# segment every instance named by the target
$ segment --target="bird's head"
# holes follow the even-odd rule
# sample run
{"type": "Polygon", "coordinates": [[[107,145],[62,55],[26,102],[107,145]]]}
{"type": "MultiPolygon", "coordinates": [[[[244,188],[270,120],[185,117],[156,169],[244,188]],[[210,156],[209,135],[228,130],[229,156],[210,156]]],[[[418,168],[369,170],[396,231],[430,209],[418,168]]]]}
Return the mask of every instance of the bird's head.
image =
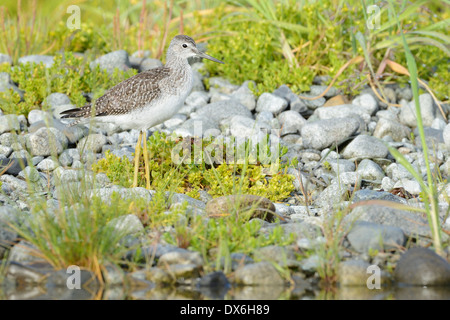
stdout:
{"type": "Polygon", "coordinates": [[[221,61],[202,52],[198,49],[196,44],[194,40],[188,36],[184,35],[176,35],[172,40],[169,46],[168,51],[168,56],[175,56],[179,58],[199,57],[223,64],[224,62],[221,61]]]}

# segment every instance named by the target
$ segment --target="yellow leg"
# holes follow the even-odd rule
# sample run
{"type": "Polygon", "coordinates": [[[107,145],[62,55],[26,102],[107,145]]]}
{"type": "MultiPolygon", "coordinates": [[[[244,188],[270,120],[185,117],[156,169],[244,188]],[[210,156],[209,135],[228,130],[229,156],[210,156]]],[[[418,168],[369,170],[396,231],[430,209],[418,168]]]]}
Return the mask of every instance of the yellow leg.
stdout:
{"type": "Polygon", "coordinates": [[[133,184],[132,188],[137,187],[138,181],[139,162],[140,158],[140,152],[142,136],[142,130],[139,134],[139,135],[135,150],[135,162],[134,177],[133,184]]]}
{"type": "Polygon", "coordinates": [[[150,189],[150,176],[149,161],[147,147],[147,140],[146,133],[144,130],[143,135],[143,143],[144,159],[145,169],[146,187],[148,189],[150,189]]]}

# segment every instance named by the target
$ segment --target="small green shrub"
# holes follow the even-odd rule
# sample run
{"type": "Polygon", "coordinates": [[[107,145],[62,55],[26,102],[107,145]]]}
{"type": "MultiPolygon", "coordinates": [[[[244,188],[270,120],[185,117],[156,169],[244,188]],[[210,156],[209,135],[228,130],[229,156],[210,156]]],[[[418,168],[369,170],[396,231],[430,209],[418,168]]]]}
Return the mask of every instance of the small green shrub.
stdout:
{"type": "Polygon", "coordinates": [[[69,52],[62,55],[56,55],[54,63],[50,68],[46,68],[42,63],[38,64],[27,64],[16,67],[12,67],[6,64],[0,65],[0,72],[6,72],[10,74],[13,81],[18,84],[18,87],[25,92],[22,102],[18,94],[13,91],[0,93],[1,108],[5,113],[26,114],[33,109],[47,109],[46,105],[42,103],[46,96],[54,92],[64,93],[68,95],[72,103],[79,107],[83,106],[86,102],[85,93],[92,92],[95,98],[100,96],[108,89],[126,79],[136,74],[136,70],[132,69],[125,72],[116,69],[114,73],[110,75],[98,66],[91,70],[87,60],[76,57],[69,52]]]}
{"type": "MultiPolygon", "coordinates": [[[[278,171],[270,176],[265,172],[269,170],[269,165],[261,164],[259,157],[257,164],[223,164],[207,165],[204,161],[200,164],[188,163],[175,164],[172,158],[172,150],[178,150],[181,142],[174,139],[169,139],[166,135],[155,132],[148,141],[149,165],[151,172],[151,189],[172,187],[177,192],[184,193],[195,198],[199,197],[198,190],[204,190],[214,197],[236,193],[257,195],[266,197],[274,201],[280,201],[288,197],[294,189],[292,176],[285,173],[289,164],[281,164],[278,171]]],[[[127,157],[120,158],[107,152],[106,157],[93,165],[93,171],[106,173],[111,182],[128,187],[132,185],[134,165],[127,157]]],[[[140,172],[137,185],[145,187],[144,173],[140,172]]],[[[211,144],[212,140],[205,139],[201,151],[211,144]]],[[[139,167],[143,168],[143,159],[139,167]]]]}

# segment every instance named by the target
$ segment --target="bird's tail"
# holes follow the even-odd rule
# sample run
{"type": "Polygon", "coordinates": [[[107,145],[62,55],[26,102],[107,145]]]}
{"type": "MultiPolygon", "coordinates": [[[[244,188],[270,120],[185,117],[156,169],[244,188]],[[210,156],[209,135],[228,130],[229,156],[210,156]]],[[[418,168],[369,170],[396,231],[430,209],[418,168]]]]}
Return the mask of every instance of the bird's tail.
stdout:
{"type": "Polygon", "coordinates": [[[70,127],[74,126],[78,124],[87,118],[91,117],[91,104],[86,104],[86,105],[80,108],[75,108],[67,110],[64,111],[60,113],[61,119],[70,118],[76,118],[77,120],[69,124],[70,127]]]}

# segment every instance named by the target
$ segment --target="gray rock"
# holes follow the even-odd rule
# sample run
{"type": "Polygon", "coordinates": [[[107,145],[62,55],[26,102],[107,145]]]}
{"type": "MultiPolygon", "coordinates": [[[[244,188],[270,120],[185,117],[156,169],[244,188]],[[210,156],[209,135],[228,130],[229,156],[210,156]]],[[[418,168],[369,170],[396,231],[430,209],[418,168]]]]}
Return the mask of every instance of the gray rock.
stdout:
{"type": "Polygon", "coordinates": [[[0,259],[3,259],[5,253],[12,245],[18,236],[17,232],[10,227],[10,223],[11,224],[17,225],[17,210],[11,206],[7,205],[0,206],[0,259]]]}
{"type": "Polygon", "coordinates": [[[0,155],[4,156],[6,158],[10,156],[13,151],[13,149],[11,147],[7,146],[0,145],[0,155]]]}
{"type": "Polygon", "coordinates": [[[306,97],[313,98],[316,96],[309,94],[303,94],[299,97],[303,103],[310,109],[315,110],[318,108],[322,107],[325,104],[326,100],[324,97],[322,97],[312,100],[306,99],[302,99],[302,97],[306,97]]]}
{"type": "Polygon", "coordinates": [[[127,199],[142,198],[149,202],[152,200],[153,195],[155,191],[146,189],[141,187],[137,187],[135,188],[97,188],[92,190],[90,194],[91,198],[95,196],[99,197],[103,202],[110,203],[112,195],[115,193],[118,193],[122,199],[127,199]]]}
{"type": "Polygon", "coordinates": [[[423,248],[412,248],[402,255],[401,259],[398,262],[394,274],[395,280],[400,283],[416,286],[450,286],[450,264],[441,257],[429,249],[423,248]]]}
{"type": "Polygon", "coordinates": [[[364,221],[356,221],[349,233],[348,232],[347,238],[354,249],[360,253],[369,253],[370,250],[376,250],[380,251],[396,249],[404,246],[406,239],[402,229],[394,226],[387,226],[364,221]]]}
{"type": "Polygon", "coordinates": [[[222,93],[218,91],[216,90],[218,89],[211,88],[209,92],[211,96],[210,101],[211,103],[220,101],[227,100],[231,99],[231,96],[228,94],[222,93]]]}
{"type": "Polygon", "coordinates": [[[13,261],[21,263],[38,262],[42,262],[42,258],[38,257],[37,254],[41,252],[37,247],[23,240],[22,240],[11,248],[8,258],[9,263],[13,261]]]}
{"type": "Polygon", "coordinates": [[[338,175],[343,173],[346,172],[351,172],[355,171],[355,166],[354,162],[348,160],[342,159],[328,159],[327,161],[329,165],[330,165],[333,172],[338,175]]]}
{"type": "Polygon", "coordinates": [[[153,53],[149,50],[140,50],[133,52],[131,55],[131,57],[145,58],[149,58],[152,54],[153,53]]]}
{"type": "Polygon", "coordinates": [[[173,131],[178,135],[184,137],[200,137],[205,136],[207,132],[215,129],[218,130],[218,123],[206,117],[202,116],[200,117],[192,118],[187,120],[180,126],[173,131]]]}
{"type": "Polygon", "coordinates": [[[363,179],[373,181],[377,181],[381,182],[382,180],[385,176],[384,172],[380,166],[371,160],[369,159],[363,159],[358,165],[357,172],[361,177],[363,179]]]}
{"type": "Polygon", "coordinates": [[[53,56],[43,55],[30,55],[28,56],[21,57],[18,59],[18,63],[21,64],[33,63],[38,64],[43,63],[45,67],[49,68],[53,65],[54,61],[54,57],[53,56]]]}
{"type": "MultiPolygon", "coordinates": [[[[175,280],[167,271],[157,267],[152,267],[148,269],[148,270],[142,278],[142,280],[146,280],[147,279],[157,284],[174,284],[175,280]]],[[[133,271],[133,279],[137,276],[135,271],[134,273],[133,271]]],[[[140,272],[142,270],[140,270],[136,272],[140,272]]]]}
{"type": "Polygon", "coordinates": [[[111,74],[113,73],[116,68],[122,71],[128,70],[131,66],[129,60],[128,53],[124,50],[117,51],[111,52],[100,57],[90,63],[90,68],[93,69],[98,65],[102,69],[106,71],[111,74]]]}
{"type": "Polygon", "coordinates": [[[209,96],[206,92],[202,91],[194,91],[186,98],[185,103],[186,104],[192,106],[203,106],[208,104],[209,100],[209,96]]]}
{"type": "Polygon", "coordinates": [[[410,87],[407,87],[403,88],[398,88],[400,89],[396,90],[397,96],[397,100],[399,101],[403,99],[403,100],[410,101],[413,99],[413,95],[412,91],[410,87]]]}
{"type": "Polygon", "coordinates": [[[109,223],[108,221],[108,226],[112,227],[115,231],[116,232],[123,235],[124,236],[143,232],[144,231],[144,227],[142,223],[138,217],[134,214],[128,214],[112,219],[109,223]]]}
{"type": "Polygon", "coordinates": [[[205,203],[199,200],[193,198],[181,193],[176,193],[170,194],[168,191],[165,196],[169,198],[169,204],[173,204],[177,203],[182,204],[186,201],[191,206],[203,209],[207,206],[206,205],[205,203]]]}
{"type": "Polygon", "coordinates": [[[443,174],[447,176],[450,176],[450,158],[448,158],[443,165],[440,166],[440,169],[443,174]]]}
{"type": "Polygon", "coordinates": [[[114,285],[122,286],[126,280],[125,279],[125,272],[119,267],[111,263],[105,263],[104,268],[102,274],[104,278],[105,283],[110,286],[116,286],[114,285]]]}
{"type": "Polygon", "coordinates": [[[126,257],[128,260],[139,261],[148,261],[146,262],[152,261],[153,263],[153,259],[158,259],[165,254],[171,252],[192,252],[185,249],[180,248],[176,246],[167,244],[162,244],[158,243],[158,244],[142,246],[138,250],[134,249],[127,252],[126,257]]]}
{"type": "Polygon", "coordinates": [[[291,220],[294,216],[296,217],[298,222],[300,218],[303,222],[303,220],[307,219],[311,216],[317,215],[318,211],[318,210],[312,206],[297,206],[293,205],[295,206],[290,206],[289,209],[291,220]]]}
{"type": "Polygon", "coordinates": [[[14,147],[13,146],[18,143],[22,146],[22,150],[26,144],[26,140],[24,136],[23,135],[19,135],[15,133],[9,133],[9,132],[0,135],[0,143],[1,145],[13,148],[13,150],[19,150],[20,148],[18,149],[14,147]]]}
{"type": "MultiPolygon", "coordinates": [[[[329,86],[323,85],[310,85],[310,90],[309,94],[312,96],[317,96],[322,94],[328,87],[329,86]]],[[[334,87],[331,87],[328,91],[324,96],[326,98],[331,98],[337,95],[339,90],[334,87]]]]}
{"type": "Polygon", "coordinates": [[[55,154],[61,154],[66,147],[67,149],[68,141],[64,134],[60,131],[52,127],[48,128],[42,127],[32,134],[28,135],[27,140],[27,145],[29,149],[32,156],[42,156],[46,157],[55,154]]]}
{"type": "Polygon", "coordinates": [[[406,200],[403,198],[397,196],[385,191],[379,191],[367,189],[364,189],[354,192],[353,197],[353,201],[354,203],[362,201],[375,200],[380,200],[389,201],[406,204],[406,200]]]}
{"type": "Polygon", "coordinates": [[[20,158],[10,157],[12,158],[4,159],[0,159],[0,171],[4,170],[5,167],[9,167],[8,168],[5,173],[12,175],[17,175],[22,169],[24,167],[27,165],[27,158],[25,157],[18,157],[20,158]]]}
{"type": "Polygon", "coordinates": [[[70,166],[73,162],[73,158],[70,154],[70,153],[67,148],[66,150],[63,151],[59,157],[59,159],[58,159],[61,165],[61,166],[65,167],[70,166]]]}
{"type": "Polygon", "coordinates": [[[0,54],[0,64],[6,63],[10,65],[14,64],[12,59],[9,55],[1,53],[0,54]]]}
{"type": "Polygon", "coordinates": [[[7,114],[9,115],[4,115],[0,116],[0,134],[11,131],[19,131],[20,129],[20,125],[19,120],[17,115],[11,114],[7,114]]]}
{"type": "Polygon", "coordinates": [[[52,171],[56,169],[59,165],[60,164],[56,161],[50,158],[49,158],[42,160],[36,167],[38,170],[43,171],[52,171]]]}
{"type": "Polygon", "coordinates": [[[339,183],[343,185],[354,186],[360,186],[361,184],[361,177],[355,172],[341,172],[343,173],[339,173],[336,178],[331,182],[334,182],[339,181],[339,183]]]}
{"type": "MultiPolygon", "coordinates": [[[[443,130],[436,129],[429,127],[424,127],[425,140],[427,145],[429,149],[433,150],[434,149],[439,145],[437,144],[445,143],[444,141],[443,134],[443,130]]],[[[417,126],[414,130],[414,134],[416,138],[415,142],[418,147],[422,146],[421,140],[417,126]]]]}
{"type": "Polygon", "coordinates": [[[305,103],[295,94],[290,90],[290,88],[285,85],[281,85],[280,87],[273,92],[273,94],[278,96],[288,101],[290,110],[295,111],[301,113],[306,113],[308,109],[305,103]]]}
{"type": "MultiPolygon", "coordinates": [[[[403,166],[399,164],[395,163],[391,163],[385,170],[388,176],[390,176],[393,181],[395,182],[402,179],[414,179],[413,175],[403,166]]],[[[416,169],[417,172],[417,166],[415,169],[416,169]]]]}
{"type": "Polygon", "coordinates": [[[290,110],[281,113],[278,117],[279,122],[281,127],[281,135],[284,135],[292,133],[298,133],[300,132],[302,127],[306,122],[306,121],[298,112],[290,110]]]}
{"type": "Polygon", "coordinates": [[[164,122],[164,126],[167,128],[172,128],[182,124],[187,118],[187,116],[183,114],[176,114],[171,118],[169,119],[164,122]]]}
{"type": "Polygon", "coordinates": [[[393,189],[395,183],[388,177],[384,177],[381,182],[381,188],[384,190],[389,192],[390,191],[393,189]]]}
{"type": "Polygon", "coordinates": [[[443,137],[447,150],[450,150],[450,124],[447,124],[445,128],[444,129],[443,133],[443,137]]]}
{"type": "Polygon", "coordinates": [[[71,103],[70,99],[66,94],[60,93],[53,93],[48,96],[45,99],[42,105],[47,107],[49,108],[53,108],[62,105],[71,105],[71,103]]]}
{"type": "Polygon", "coordinates": [[[301,268],[304,272],[312,274],[315,273],[320,266],[321,264],[321,260],[322,260],[318,255],[314,254],[305,259],[301,261],[301,268]]]}
{"type": "Polygon", "coordinates": [[[421,191],[422,191],[419,183],[415,180],[406,179],[402,179],[396,182],[393,188],[403,188],[408,192],[413,195],[420,195],[421,191]]]}
{"type": "Polygon", "coordinates": [[[164,266],[164,268],[169,274],[175,278],[178,284],[183,285],[190,285],[194,283],[194,279],[197,279],[199,276],[199,271],[200,267],[199,267],[194,264],[170,264],[172,265],[168,265],[164,266]]]}
{"type": "Polygon", "coordinates": [[[15,92],[19,94],[22,99],[23,97],[24,91],[20,90],[12,81],[9,73],[4,72],[0,72],[0,92],[9,93],[9,89],[13,89],[15,92]]]}
{"type": "Polygon", "coordinates": [[[49,118],[51,118],[51,115],[47,112],[42,110],[34,109],[35,110],[31,110],[28,115],[28,121],[30,125],[31,125],[39,121],[43,121],[49,118]]]}
{"type": "Polygon", "coordinates": [[[231,94],[239,88],[239,86],[232,84],[226,79],[219,77],[211,77],[210,79],[209,77],[209,82],[210,88],[213,88],[219,90],[219,92],[227,94],[231,94]]]}
{"type": "Polygon", "coordinates": [[[231,97],[235,99],[245,106],[251,111],[253,111],[256,107],[256,98],[252,91],[250,90],[248,86],[250,81],[245,81],[237,90],[232,93],[231,97]]]}
{"type": "Polygon", "coordinates": [[[284,281],[278,272],[272,264],[268,262],[260,262],[246,265],[235,272],[234,282],[237,284],[246,285],[258,285],[279,286],[284,286],[284,281]]]}
{"type": "Polygon", "coordinates": [[[422,236],[431,238],[431,234],[427,219],[422,217],[419,213],[396,209],[385,206],[375,205],[365,205],[354,208],[343,220],[348,222],[356,220],[361,220],[389,226],[397,227],[402,229],[407,237],[413,237],[422,236]]]}
{"type": "Polygon", "coordinates": [[[378,107],[378,104],[376,100],[371,94],[366,93],[359,96],[357,96],[352,102],[352,104],[360,107],[364,109],[366,113],[370,114],[368,115],[373,115],[376,111],[378,107]]]}
{"type": "Polygon", "coordinates": [[[259,248],[254,251],[254,257],[258,260],[262,260],[276,263],[281,266],[294,267],[299,266],[299,262],[296,259],[295,253],[294,253],[293,249],[287,247],[283,247],[275,245],[272,245],[259,248]]]}
{"type": "Polygon", "coordinates": [[[301,135],[303,139],[303,145],[307,148],[312,148],[317,150],[321,150],[332,145],[334,143],[339,142],[355,133],[360,128],[360,124],[358,120],[354,118],[343,118],[339,119],[335,119],[321,120],[312,122],[308,122],[304,124],[301,130],[301,135]]]}
{"type": "Polygon", "coordinates": [[[274,203],[275,207],[276,213],[281,216],[285,216],[290,215],[290,207],[288,205],[281,203],[274,203]]]}
{"type": "Polygon", "coordinates": [[[158,266],[173,265],[188,265],[192,264],[200,268],[203,264],[203,259],[200,253],[192,251],[185,250],[183,251],[172,251],[161,255],[158,260],[158,266]]]}
{"type": "Polygon", "coordinates": [[[395,121],[384,118],[380,118],[377,124],[373,133],[373,137],[382,138],[385,136],[391,136],[394,141],[400,141],[404,138],[411,138],[411,129],[406,126],[399,123],[395,121]]]}
{"type": "Polygon", "coordinates": [[[432,123],[431,126],[431,128],[439,130],[444,130],[447,124],[443,119],[439,118],[435,118],[432,123]]]}
{"type": "Polygon", "coordinates": [[[239,116],[233,116],[230,120],[230,131],[231,135],[238,137],[246,138],[258,133],[259,132],[259,128],[257,125],[256,121],[251,118],[246,117],[237,115],[239,116]]]}
{"type": "Polygon", "coordinates": [[[82,150],[91,151],[95,153],[101,152],[102,148],[102,146],[106,144],[107,140],[105,136],[101,134],[91,134],[81,139],[77,145],[77,150],[82,150]]]}
{"type": "MultiPolygon", "coordinates": [[[[436,116],[436,107],[430,94],[426,93],[419,96],[419,103],[424,127],[425,126],[431,126],[432,123],[436,116]]],[[[416,110],[414,101],[412,101],[408,103],[401,103],[402,107],[400,113],[399,118],[402,123],[410,127],[417,127],[416,118],[416,110]]]]}
{"type": "MultiPolygon", "coordinates": [[[[114,155],[120,158],[126,157],[130,160],[128,161],[133,161],[134,157],[134,148],[128,147],[124,147],[120,149],[115,149],[111,151],[114,155]]],[[[107,145],[103,146],[106,147],[107,145]]]]}
{"type": "Polygon", "coordinates": [[[331,208],[345,200],[345,198],[348,192],[348,188],[347,185],[341,185],[338,183],[332,183],[326,188],[321,192],[314,202],[315,206],[327,208],[331,207],[331,208]]]}
{"type": "Polygon", "coordinates": [[[366,135],[359,135],[351,142],[347,146],[344,150],[342,154],[345,158],[349,159],[354,158],[385,158],[388,153],[388,148],[378,139],[374,137],[366,135]]]}
{"type": "Polygon", "coordinates": [[[138,70],[140,72],[142,72],[163,66],[162,62],[159,60],[146,57],[142,58],[138,57],[132,57],[129,57],[129,62],[131,67],[138,70]]]}
{"type": "Polygon", "coordinates": [[[288,104],[286,100],[276,95],[269,93],[265,92],[259,97],[257,101],[256,110],[257,112],[268,111],[274,114],[278,114],[283,111],[287,108],[288,104]]]}
{"type": "Polygon", "coordinates": [[[376,118],[377,116],[380,120],[382,118],[398,122],[398,113],[400,112],[399,108],[392,107],[387,110],[381,110],[376,113],[376,118]]]}
{"type": "Polygon", "coordinates": [[[343,118],[347,118],[350,116],[355,115],[360,116],[367,124],[370,120],[370,114],[366,112],[366,110],[358,106],[351,104],[346,104],[344,105],[333,106],[327,107],[321,107],[316,109],[314,113],[320,119],[325,120],[323,119],[343,118]]]}
{"type": "Polygon", "coordinates": [[[216,122],[218,124],[223,120],[231,117],[235,115],[239,115],[250,118],[254,118],[250,110],[238,102],[232,99],[228,100],[211,103],[201,108],[196,112],[195,117],[198,118],[202,117],[216,122]]]}
{"type": "Polygon", "coordinates": [[[20,171],[18,175],[19,177],[24,179],[24,180],[28,179],[31,182],[35,182],[39,181],[42,177],[41,173],[39,173],[39,171],[34,167],[28,166],[23,169],[25,170],[20,171]]]}
{"type": "MultiPolygon", "coordinates": [[[[370,265],[366,262],[361,260],[347,260],[339,263],[338,270],[338,281],[341,286],[363,286],[367,288],[368,281],[371,274],[369,269],[370,265]]],[[[389,279],[386,273],[382,271],[380,275],[381,277],[380,281],[380,285],[384,285],[388,283],[389,279]]]]}

